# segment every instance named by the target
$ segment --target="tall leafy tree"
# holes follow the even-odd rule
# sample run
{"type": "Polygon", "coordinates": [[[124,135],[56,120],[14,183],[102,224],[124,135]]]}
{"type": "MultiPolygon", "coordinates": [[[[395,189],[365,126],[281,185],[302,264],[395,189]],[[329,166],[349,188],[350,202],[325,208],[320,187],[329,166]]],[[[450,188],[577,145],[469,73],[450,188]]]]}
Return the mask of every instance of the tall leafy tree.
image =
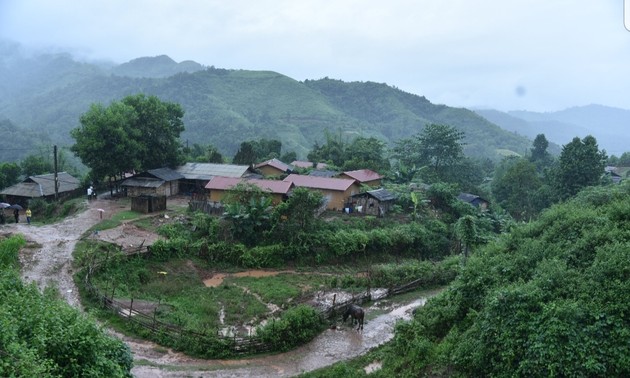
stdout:
{"type": "Polygon", "coordinates": [[[511,214],[515,219],[526,219],[535,215],[540,211],[538,197],[542,183],[537,173],[535,164],[523,158],[512,157],[505,159],[497,169],[491,185],[493,194],[500,206],[511,214]]]}
{"type": "Polygon", "coordinates": [[[394,149],[394,157],[400,160],[408,166],[427,166],[431,169],[433,176],[439,180],[446,181],[449,169],[456,166],[461,163],[464,158],[463,150],[464,142],[463,144],[464,133],[451,126],[439,124],[429,124],[420,132],[411,138],[405,139],[398,141],[394,149]]]}
{"type": "Polygon", "coordinates": [[[137,155],[142,170],[157,168],[168,166],[172,167],[181,163],[181,143],[179,138],[184,129],[183,118],[184,112],[179,104],[162,101],[155,96],[146,96],[142,93],[134,96],[128,96],[123,99],[122,103],[134,109],[134,117],[129,118],[132,135],[138,139],[138,148],[137,155]]]}
{"type": "Polygon", "coordinates": [[[257,160],[257,156],[252,142],[242,142],[239,149],[235,155],[232,160],[233,164],[246,165],[250,165],[254,164],[257,160]]]}
{"type": "Polygon", "coordinates": [[[552,157],[547,150],[549,143],[544,134],[538,134],[533,142],[533,146],[530,150],[531,154],[530,157],[530,161],[534,163],[538,169],[540,171],[550,165],[552,161],[552,157]]]}
{"type": "Polygon", "coordinates": [[[307,158],[313,162],[329,162],[338,167],[343,166],[346,158],[345,150],[347,145],[343,139],[340,131],[339,135],[332,135],[327,130],[325,134],[326,138],[326,143],[322,145],[315,143],[312,150],[308,153],[307,158]]]}
{"type": "Polygon", "coordinates": [[[0,163],[0,188],[4,188],[8,187],[17,183],[21,172],[21,169],[19,165],[15,163],[0,163]]]}
{"type": "Polygon", "coordinates": [[[41,155],[29,155],[20,163],[22,173],[27,177],[35,175],[45,174],[53,172],[53,165],[50,160],[45,158],[41,155]]]}
{"type": "Polygon", "coordinates": [[[167,166],[174,166],[180,163],[180,146],[179,135],[185,129],[182,122],[183,112],[178,104],[163,102],[156,97],[140,95],[129,96],[120,101],[114,101],[107,107],[100,104],[92,104],[89,110],[80,117],[81,126],[72,130],[70,135],[76,140],[71,149],[91,170],[94,178],[114,177],[122,172],[138,171],[167,166]]]}
{"type": "Polygon", "coordinates": [[[594,137],[589,135],[582,139],[576,137],[569,143],[563,147],[555,174],[555,187],[561,198],[567,198],[576,194],[585,187],[599,184],[607,159],[606,153],[599,150],[597,142],[594,137]]]}
{"type": "Polygon", "coordinates": [[[370,169],[379,172],[385,172],[390,170],[390,163],[387,157],[385,143],[373,137],[368,138],[362,137],[358,137],[351,142],[345,149],[345,160],[343,166],[343,170],[370,169]]]}

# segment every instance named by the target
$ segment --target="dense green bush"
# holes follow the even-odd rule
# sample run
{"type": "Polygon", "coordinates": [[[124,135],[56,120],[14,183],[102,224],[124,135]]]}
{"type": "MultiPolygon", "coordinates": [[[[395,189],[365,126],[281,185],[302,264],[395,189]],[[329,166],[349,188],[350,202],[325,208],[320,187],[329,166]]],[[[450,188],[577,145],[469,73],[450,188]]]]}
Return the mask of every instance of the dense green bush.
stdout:
{"type": "Polygon", "coordinates": [[[257,329],[256,334],[265,342],[274,345],[275,349],[281,351],[286,351],[296,346],[311,340],[324,329],[324,323],[318,313],[313,307],[305,305],[299,305],[282,313],[280,320],[272,320],[264,326],[257,329]]]}
{"type": "Polygon", "coordinates": [[[630,302],[627,297],[630,290],[630,215],[630,184],[620,186],[590,189],[581,193],[571,201],[554,207],[543,213],[538,221],[515,228],[511,234],[474,253],[450,288],[418,311],[413,322],[399,326],[384,365],[384,374],[407,376],[429,375],[500,376],[630,376],[630,302]]]}
{"type": "Polygon", "coordinates": [[[20,237],[13,237],[0,243],[0,261],[2,265],[0,272],[0,330],[0,376],[7,377],[30,376],[73,377],[131,377],[132,357],[130,350],[122,341],[109,336],[93,320],[59,300],[56,293],[49,291],[43,296],[34,285],[23,285],[16,269],[18,265],[16,251],[25,241],[20,237]]]}

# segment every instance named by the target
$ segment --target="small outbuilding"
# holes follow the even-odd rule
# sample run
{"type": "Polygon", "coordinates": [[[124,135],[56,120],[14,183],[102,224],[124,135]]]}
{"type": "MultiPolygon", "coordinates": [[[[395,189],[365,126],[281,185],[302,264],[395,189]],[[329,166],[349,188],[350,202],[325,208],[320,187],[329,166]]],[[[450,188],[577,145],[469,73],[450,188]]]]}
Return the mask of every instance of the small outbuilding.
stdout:
{"type": "Polygon", "coordinates": [[[489,201],[488,201],[481,197],[480,196],[468,193],[460,193],[457,198],[462,201],[470,204],[473,206],[478,208],[482,210],[486,210],[487,209],[489,205],[489,201]]]}
{"type": "Polygon", "coordinates": [[[121,184],[127,191],[127,195],[131,197],[150,196],[158,197],[161,196],[167,197],[179,194],[179,181],[185,177],[177,171],[167,168],[160,168],[146,171],[135,175],[124,180],[121,184]]]}
{"type": "Polygon", "coordinates": [[[354,212],[382,217],[391,210],[397,198],[396,194],[388,191],[385,189],[382,188],[373,190],[353,195],[351,198],[351,205],[354,212]]]}

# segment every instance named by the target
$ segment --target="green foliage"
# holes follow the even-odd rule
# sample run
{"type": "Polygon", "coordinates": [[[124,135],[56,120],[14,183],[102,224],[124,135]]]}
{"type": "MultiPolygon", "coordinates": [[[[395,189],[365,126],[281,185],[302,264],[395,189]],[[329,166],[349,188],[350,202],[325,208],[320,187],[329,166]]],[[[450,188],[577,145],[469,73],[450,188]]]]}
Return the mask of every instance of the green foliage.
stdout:
{"type": "Polygon", "coordinates": [[[71,134],[76,142],[71,149],[92,171],[93,178],[113,177],[122,172],[140,171],[167,166],[174,166],[180,163],[180,147],[179,136],[184,130],[182,119],[184,113],[180,105],[161,101],[156,97],[139,94],[134,96],[128,96],[119,101],[114,101],[107,108],[100,104],[92,104],[89,111],[80,116],[81,126],[72,130],[71,134]]]}
{"type": "Polygon", "coordinates": [[[20,166],[15,163],[0,163],[0,188],[5,188],[11,186],[15,184],[19,181],[19,177],[21,172],[20,166]]]}
{"type": "Polygon", "coordinates": [[[417,134],[411,138],[398,140],[394,149],[394,157],[408,166],[427,166],[431,168],[430,172],[434,178],[430,181],[446,181],[445,170],[455,166],[461,162],[464,157],[463,150],[463,145],[464,133],[451,126],[439,124],[428,124],[417,134]]]}
{"type": "Polygon", "coordinates": [[[492,184],[492,192],[501,207],[508,211],[515,219],[524,220],[530,219],[538,214],[545,203],[543,194],[541,193],[542,183],[538,175],[534,164],[522,158],[508,158],[503,161],[496,171],[492,184]]]}
{"type": "Polygon", "coordinates": [[[21,171],[26,177],[37,175],[45,174],[49,173],[53,171],[53,165],[50,158],[47,158],[42,155],[29,155],[20,163],[21,171]]]}
{"type": "Polygon", "coordinates": [[[130,350],[122,341],[108,335],[91,319],[59,300],[53,292],[42,296],[35,285],[26,286],[21,283],[17,269],[17,251],[24,242],[22,237],[13,237],[0,243],[1,268],[0,274],[0,345],[0,376],[63,376],[118,377],[131,377],[132,357],[130,350]]]}
{"type": "Polygon", "coordinates": [[[607,158],[605,152],[599,150],[596,139],[590,135],[580,140],[577,136],[568,144],[563,147],[555,174],[555,188],[561,198],[566,199],[578,193],[582,188],[599,184],[607,158]]]}
{"type": "Polygon", "coordinates": [[[271,236],[276,240],[284,240],[292,244],[303,245],[308,242],[309,237],[318,229],[320,222],[316,216],[316,212],[321,206],[323,199],[322,193],[303,188],[295,188],[289,198],[276,206],[271,215],[271,221],[273,225],[271,236]]]}
{"type": "Polygon", "coordinates": [[[297,345],[307,342],[314,338],[324,327],[324,323],[321,317],[313,307],[306,305],[298,305],[282,313],[280,320],[273,320],[263,327],[257,329],[256,334],[265,342],[274,345],[277,350],[286,351],[297,345]]]}
{"type": "Polygon", "coordinates": [[[629,318],[630,304],[627,300],[627,293],[630,288],[630,235],[627,231],[630,224],[630,186],[623,184],[616,187],[602,187],[586,190],[570,201],[545,211],[536,222],[516,228],[513,232],[472,255],[458,277],[446,292],[432,300],[417,313],[413,322],[399,326],[383,366],[387,374],[438,375],[444,371],[463,376],[625,376],[630,374],[629,318]]]}
{"type": "Polygon", "coordinates": [[[271,216],[272,209],[272,201],[269,194],[252,184],[239,184],[229,190],[223,201],[225,207],[224,218],[231,223],[231,228],[234,239],[241,241],[246,244],[252,246],[262,237],[262,233],[270,228],[269,220],[271,216]]]}

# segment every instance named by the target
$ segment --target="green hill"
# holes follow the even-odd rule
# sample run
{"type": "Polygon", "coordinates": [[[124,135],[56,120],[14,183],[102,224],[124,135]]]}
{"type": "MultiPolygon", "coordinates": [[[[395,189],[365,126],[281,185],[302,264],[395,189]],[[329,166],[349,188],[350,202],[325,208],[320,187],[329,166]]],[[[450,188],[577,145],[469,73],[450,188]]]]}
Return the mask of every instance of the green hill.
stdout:
{"type": "Polygon", "coordinates": [[[316,142],[323,142],[326,131],[341,133],[350,140],[355,136],[376,137],[390,144],[401,138],[412,136],[428,123],[445,123],[456,127],[466,133],[466,152],[472,156],[500,159],[499,150],[507,150],[522,154],[531,146],[531,141],[524,137],[505,131],[470,110],[433,104],[424,97],[404,92],[385,84],[369,82],[346,82],[326,78],[301,82],[275,72],[218,69],[213,67],[205,67],[190,61],[177,63],[168,57],[142,58],[114,67],[73,61],[68,55],[45,55],[25,57],[16,45],[0,44],[0,79],[5,81],[0,88],[0,119],[8,119],[15,125],[26,130],[42,130],[41,134],[61,146],[74,144],[68,132],[79,125],[79,117],[95,102],[106,104],[132,94],[143,93],[181,104],[185,111],[185,131],[182,136],[183,143],[214,144],[225,156],[233,156],[242,141],[261,138],[278,139],[283,143],[283,152],[294,151],[303,158],[316,142]]]}

